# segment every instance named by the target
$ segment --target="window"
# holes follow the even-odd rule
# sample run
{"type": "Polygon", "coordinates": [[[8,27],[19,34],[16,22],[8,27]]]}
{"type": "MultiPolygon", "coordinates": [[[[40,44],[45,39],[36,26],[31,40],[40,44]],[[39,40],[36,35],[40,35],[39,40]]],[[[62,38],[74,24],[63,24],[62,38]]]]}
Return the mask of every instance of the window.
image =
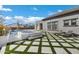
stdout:
{"type": "Polygon", "coordinates": [[[47,25],[48,30],[50,31],[51,29],[51,22],[48,22],[47,25]]]}
{"type": "Polygon", "coordinates": [[[69,20],[64,20],[64,26],[69,26],[69,20]]]}
{"type": "Polygon", "coordinates": [[[77,26],[77,19],[79,18],[72,18],[74,19],[70,19],[64,20],[64,26],[68,26],[72,27],[73,26],[77,26]]]}
{"type": "Polygon", "coordinates": [[[77,26],[77,18],[73,19],[71,21],[71,26],[77,26]]]}
{"type": "Polygon", "coordinates": [[[54,22],[52,22],[52,29],[53,31],[57,30],[57,26],[58,22],[56,21],[54,22]]]}
{"type": "Polygon", "coordinates": [[[53,21],[55,22],[48,22],[47,25],[48,30],[50,31],[54,30],[53,31],[57,30],[57,21],[53,21]]]}

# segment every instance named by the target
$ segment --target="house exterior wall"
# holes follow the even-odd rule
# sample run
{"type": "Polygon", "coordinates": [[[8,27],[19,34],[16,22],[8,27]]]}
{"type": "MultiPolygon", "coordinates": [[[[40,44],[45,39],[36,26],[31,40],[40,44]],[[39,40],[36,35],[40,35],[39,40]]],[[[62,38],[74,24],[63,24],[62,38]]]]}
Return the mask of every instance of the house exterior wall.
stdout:
{"type": "MultiPolygon", "coordinates": [[[[40,30],[40,23],[44,24],[41,22],[43,21],[39,21],[37,22],[36,22],[35,26],[35,30],[40,30]]],[[[44,28],[45,28],[45,27],[44,26],[44,28]]]]}
{"type": "Polygon", "coordinates": [[[70,15],[58,18],[47,20],[42,22],[43,24],[43,30],[49,31],[47,28],[47,23],[50,22],[58,21],[57,30],[58,31],[51,31],[54,32],[62,31],[65,32],[72,31],[74,33],[79,34],[79,19],[79,14],[73,14],[71,15],[70,15]],[[77,24],[78,26],[74,26],[64,27],[64,20],[69,19],[73,19],[74,18],[78,18],[77,20],[77,24]]]}

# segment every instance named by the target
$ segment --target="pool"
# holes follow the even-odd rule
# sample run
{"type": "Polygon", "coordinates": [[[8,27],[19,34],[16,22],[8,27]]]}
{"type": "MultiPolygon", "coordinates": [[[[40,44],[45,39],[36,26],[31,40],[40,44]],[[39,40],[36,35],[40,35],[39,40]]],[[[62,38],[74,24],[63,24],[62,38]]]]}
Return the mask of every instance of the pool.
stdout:
{"type": "Polygon", "coordinates": [[[25,38],[25,40],[30,39],[28,40],[32,39],[31,40],[36,38],[43,37],[43,35],[41,31],[29,30],[17,30],[13,31],[8,31],[10,32],[6,35],[8,36],[2,36],[2,39],[0,36],[0,47],[6,45],[8,43],[20,40],[24,40],[25,38]]]}

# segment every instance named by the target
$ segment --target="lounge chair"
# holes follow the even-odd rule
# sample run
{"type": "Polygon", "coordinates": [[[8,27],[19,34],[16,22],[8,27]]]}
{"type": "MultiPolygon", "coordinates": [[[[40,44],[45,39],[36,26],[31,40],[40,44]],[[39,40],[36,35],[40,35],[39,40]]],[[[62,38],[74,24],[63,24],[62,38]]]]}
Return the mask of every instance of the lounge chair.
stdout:
{"type": "Polygon", "coordinates": [[[69,32],[65,32],[61,35],[67,37],[78,36],[78,34],[71,32],[73,31],[67,31],[69,32]]]}
{"type": "Polygon", "coordinates": [[[27,31],[23,33],[22,32],[22,36],[24,36],[23,40],[24,39],[27,39],[25,38],[32,39],[39,38],[45,36],[45,34],[43,32],[39,31],[27,31]]]}

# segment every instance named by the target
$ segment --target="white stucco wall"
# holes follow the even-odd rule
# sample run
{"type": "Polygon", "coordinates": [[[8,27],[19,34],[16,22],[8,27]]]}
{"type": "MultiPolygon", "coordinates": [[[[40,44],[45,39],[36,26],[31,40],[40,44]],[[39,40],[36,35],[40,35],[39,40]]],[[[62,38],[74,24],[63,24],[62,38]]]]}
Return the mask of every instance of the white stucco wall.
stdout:
{"type": "Polygon", "coordinates": [[[47,23],[49,22],[58,21],[58,28],[59,32],[61,30],[64,32],[73,31],[73,33],[75,33],[79,34],[79,14],[74,14],[76,15],[72,15],[59,18],[55,19],[47,20],[48,21],[43,21],[43,30],[47,30],[47,23]],[[77,23],[78,27],[64,27],[64,20],[69,19],[73,19],[74,18],[78,18],[77,21],[77,23]]]}

